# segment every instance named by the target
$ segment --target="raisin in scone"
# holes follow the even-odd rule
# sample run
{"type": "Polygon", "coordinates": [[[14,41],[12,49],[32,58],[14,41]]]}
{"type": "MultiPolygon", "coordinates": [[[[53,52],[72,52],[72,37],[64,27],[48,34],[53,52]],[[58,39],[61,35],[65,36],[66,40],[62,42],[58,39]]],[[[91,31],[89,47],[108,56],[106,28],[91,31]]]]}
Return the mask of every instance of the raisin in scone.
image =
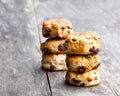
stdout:
{"type": "Polygon", "coordinates": [[[42,31],[43,36],[49,38],[66,38],[67,37],[69,33],[73,33],[72,24],[69,20],[65,19],[50,19],[48,20],[47,20],[43,22],[42,31]]]}
{"type": "Polygon", "coordinates": [[[101,59],[99,55],[97,53],[96,55],[92,54],[93,55],[83,55],[85,56],[81,55],[67,55],[66,61],[69,72],[70,71],[79,73],[79,74],[90,71],[91,70],[95,69],[100,65],[101,59]]]}
{"type": "Polygon", "coordinates": [[[101,48],[101,43],[97,33],[95,32],[84,32],[80,33],[73,33],[69,35],[65,43],[64,44],[66,51],[67,49],[68,54],[73,54],[76,55],[74,54],[84,55],[93,54],[97,54],[101,48]]]}
{"type": "Polygon", "coordinates": [[[65,49],[63,45],[63,44],[65,41],[65,39],[48,39],[43,43],[41,44],[41,48],[40,46],[42,52],[45,53],[62,53],[60,54],[66,53],[65,49]]]}
{"type": "Polygon", "coordinates": [[[95,70],[92,70],[88,72],[86,72],[82,74],[80,74],[73,72],[68,71],[66,75],[66,81],[71,85],[84,87],[82,86],[94,86],[100,84],[101,79],[100,81],[99,70],[97,69],[93,69],[95,70]]]}
{"type": "Polygon", "coordinates": [[[67,54],[43,54],[42,60],[41,64],[42,62],[42,65],[43,69],[55,71],[56,69],[56,71],[59,70],[67,70],[66,61],[65,63],[66,55],[67,54]]]}

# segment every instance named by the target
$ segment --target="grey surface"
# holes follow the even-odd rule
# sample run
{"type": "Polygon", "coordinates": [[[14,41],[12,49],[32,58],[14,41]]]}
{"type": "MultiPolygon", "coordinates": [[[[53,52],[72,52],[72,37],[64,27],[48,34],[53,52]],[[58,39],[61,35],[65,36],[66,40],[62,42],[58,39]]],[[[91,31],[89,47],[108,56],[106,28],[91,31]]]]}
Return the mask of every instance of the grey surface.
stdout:
{"type": "Polygon", "coordinates": [[[32,11],[32,1],[18,0],[1,0],[0,3],[0,96],[50,96],[50,93],[47,80],[46,73],[46,72],[41,69],[40,66],[41,55],[39,49],[39,45],[40,45],[39,41],[38,34],[35,29],[35,18],[32,11]]]}
{"type": "Polygon", "coordinates": [[[120,96],[120,66],[119,68],[120,62],[119,58],[120,54],[120,37],[119,39],[120,33],[120,0],[63,0],[0,0],[0,96],[50,96],[50,90],[48,85],[48,81],[47,74],[49,78],[53,96],[89,96],[87,95],[94,96],[120,96]],[[98,86],[85,88],[73,87],[66,84],[64,76],[65,76],[66,72],[47,72],[41,69],[41,52],[39,51],[40,41],[47,40],[41,36],[41,27],[43,21],[50,18],[65,18],[70,19],[73,24],[75,32],[82,31],[89,31],[93,30],[98,31],[100,37],[103,45],[100,54],[102,58],[101,73],[102,83],[98,86]]]}
{"type": "Polygon", "coordinates": [[[105,78],[106,77],[102,76],[102,81],[100,85],[91,87],[83,87],[85,88],[79,87],[71,86],[67,84],[66,84],[65,80],[65,76],[66,72],[61,72],[63,73],[59,72],[52,72],[54,73],[49,72],[48,75],[49,73],[49,77],[51,81],[51,85],[53,94],[53,96],[114,96],[114,94],[110,88],[109,89],[109,85],[110,84],[106,83],[105,78]],[[54,75],[54,79],[53,77],[54,75]]]}

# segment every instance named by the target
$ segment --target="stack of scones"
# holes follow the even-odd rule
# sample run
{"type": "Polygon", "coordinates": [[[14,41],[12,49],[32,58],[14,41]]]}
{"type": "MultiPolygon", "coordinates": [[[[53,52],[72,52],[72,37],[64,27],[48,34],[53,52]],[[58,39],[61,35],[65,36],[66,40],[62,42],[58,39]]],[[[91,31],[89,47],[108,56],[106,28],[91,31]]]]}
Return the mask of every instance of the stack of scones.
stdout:
{"type": "Polygon", "coordinates": [[[79,86],[92,86],[100,84],[99,68],[101,60],[101,59],[98,53],[101,48],[101,43],[97,33],[95,32],[80,32],[82,33],[77,32],[75,33],[71,33],[67,38],[67,39],[64,44],[63,43],[65,49],[67,52],[66,62],[68,69],[66,76],[66,80],[70,85],[79,86]]]}
{"type": "Polygon", "coordinates": [[[94,86],[100,84],[101,80],[100,79],[99,72],[99,68],[101,61],[101,59],[98,53],[100,51],[101,47],[101,42],[99,37],[98,36],[97,32],[92,31],[84,32],[73,32],[73,30],[72,25],[70,21],[66,19],[51,19],[44,21],[42,27],[42,33],[44,37],[48,38],[45,42],[41,44],[41,47],[40,47],[43,54],[42,59],[42,67],[46,70],[58,71],[63,70],[67,70],[66,79],[67,83],[71,84],[69,85],[80,86],[94,86]]]}
{"type": "Polygon", "coordinates": [[[50,19],[45,21],[44,20],[42,27],[42,33],[44,37],[49,38],[43,43],[42,43],[40,48],[43,54],[42,59],[42,65],[43,69],[48,70],[54,71],[67,70],[66,61],[65,63],[66,57],[66,52],[64,47],[63,44],[65,41],[67,37],[70,33],[73,33],[72,25],[70,21],[66,19],[50,19]]]}

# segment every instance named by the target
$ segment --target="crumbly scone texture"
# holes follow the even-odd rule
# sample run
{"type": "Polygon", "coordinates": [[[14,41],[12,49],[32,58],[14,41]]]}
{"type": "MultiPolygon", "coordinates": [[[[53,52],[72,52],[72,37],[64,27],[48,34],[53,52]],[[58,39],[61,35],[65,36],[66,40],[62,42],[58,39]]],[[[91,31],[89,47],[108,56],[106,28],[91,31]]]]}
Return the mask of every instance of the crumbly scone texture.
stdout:
{"type": "Polygon", "coordinates": [[[68,36],[66,41],[64,45],[69,55],[70,54],[74,54],[75,56],[75,54],[84,55],[93,54],[97,54],[101,48],[101,44],[100,39],[98,36],[97,32],[90,31],[88,32],[76,33],[72,33],[68,36]]]}
{"type": "Polygon", "coordinates": [[[95,70],[92,70],[88,72],[86,72],[82,74],[80,74],[73,72],[68,71],[66,75],[66,79],[67,83],[69,83],[71,85],[84,87],[82,86],[94,86],[100,84],[101,79],[100,81],[99,70],[97,69],[93,69],[95,70]]]}
{"type": "Polygon", "coordinates": [[[99,66],[101,62],[101,58],[100,58],[99,54],[93,55],[95,54],[90,54],[92,55],[83,55],[85,56],[81,55],[67,55],[66,61],[67,65],[69,71],[76,72],[80,74],[86,72],[90,71],[91,70],[95,69],[99,66]]]}
{"type": "Polygon", "coordinates": [[[69,20],[65,19],[61,19],[63,18],[59,19],[50,19],[43,22],[42,29],[42,33],[44,37],[51,38],[65,38],[71,33],[73,33],[72,24],[69,20]]]}
{"type": "Polygon", "coordinates": [[[48,39],[43,43],[41,44],[40,48],[43,53],[54,53],[65,54],[66,52],[65,48],[64,48],[63,44],[65,41],[65,39],[48,39]]]}
{"type": "Polygon", "coordinates": [[[67,54],[43,54],[42,61],[41,60],[43,69],[48,70],[55,71],[59,70],[57,71],[63,70],[67,70],[66,61],[65,63],[66,55],[67,54]]]}

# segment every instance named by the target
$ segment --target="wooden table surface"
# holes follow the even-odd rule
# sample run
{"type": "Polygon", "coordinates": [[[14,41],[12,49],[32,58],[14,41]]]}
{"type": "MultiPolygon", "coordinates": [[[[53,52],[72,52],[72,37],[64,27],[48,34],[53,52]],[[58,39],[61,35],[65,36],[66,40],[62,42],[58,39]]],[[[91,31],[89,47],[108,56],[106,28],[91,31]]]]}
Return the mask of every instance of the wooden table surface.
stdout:
{"type": "Polygon", "coordinates": [[[120,0],[0,0],[0,96],[120,96],[120,37],[120,0]],[[70,86],[65,83],[65,77],[66,71],[58,72],[52,72],[44,71],[41,67],[42,52],[39,49],[40,43],[46,39],[41,36],[41,28],[42,22],[49,18],[65,18],[69,19],[73,24],[75,32],[82,31],[89,31],[94,30],[98,32],[102,42],[102,49],[100,53],[102,60],[101,69],[100,67],[101,77],[102,81],[100,85],[92,87],[88,87],[84,88],[70,86]]]}

